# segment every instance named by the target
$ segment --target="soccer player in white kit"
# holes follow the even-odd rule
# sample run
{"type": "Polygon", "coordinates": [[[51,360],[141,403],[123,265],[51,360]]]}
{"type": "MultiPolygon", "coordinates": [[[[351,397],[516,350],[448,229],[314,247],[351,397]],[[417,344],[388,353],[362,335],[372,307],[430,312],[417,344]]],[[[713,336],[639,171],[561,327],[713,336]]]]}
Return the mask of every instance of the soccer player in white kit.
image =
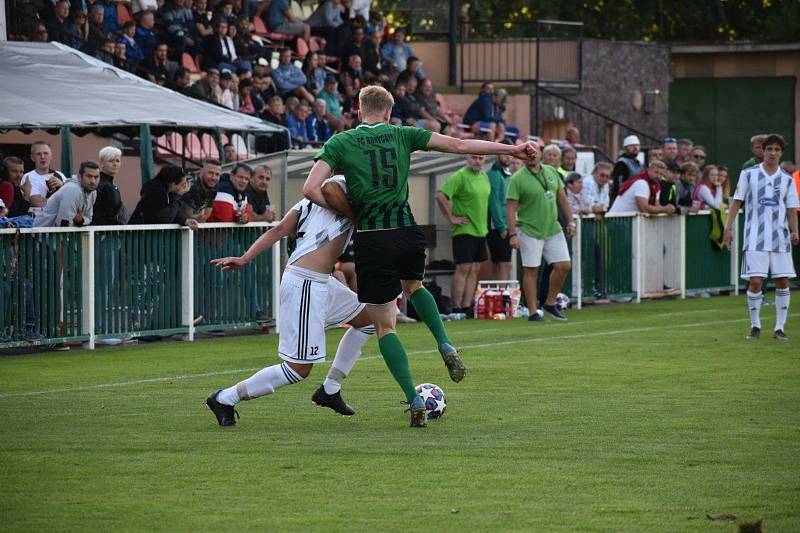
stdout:
{"type": "Polygon", "coordinates": [[[745,202],[745,221],[741,277],[748,280],[747,301],[752,325],[747,339],[757,339],[761,333],[760,310],[763,298],[762,286],[764,280],[770,273],[775,283],[775,298],[776,318],[774,337],[779,340],[788,340],[784,330],[790,299],[789,279],[796,276],[791,253],[791,246],[799,243],[797,209],[800,205],[796,188],[791,177],[779,167],[785,144],[783,137],[776,134],[769,134],[763,142],[764,159],[762,163],[745,169],[741,173],[725,226],[724,241],[729,248],[732,241],[732,227],[742,203],[745,202]]]}
{"type": "MultiPolygon", "coordinates": [[[[230,387],[216,391],[208,397],[207,404],[222,427],[235,425],[234,406],[241,401],[271,394],[280,387],[298,383],[308,376],[314,364],[323,362],[326,356],[325,329],[347,323],[351,325],[340,341],[332,366],[324,382],[313,394],[312,401],[319,406],[328,407],[345,416],[354,415],[353,409],[342,400],[340,392],[342,382],[352,369],[360,354],[361,347],[375,331],[364,305],[359,302],[356,294],[332,276],[333,267],[352,236],[353,222],[304,198],[295,205],[277,225],[259,237],[243,256],[216,259],[211,262],[225,271],[241,268],[286,236],[296,233],[297,245],[289,259],[281,281],[280,291],[279,356],[284,362],[263,369],[252,376],[230,387]]],[[[329,178],[346,190],[344,176],[329,178]]]]}

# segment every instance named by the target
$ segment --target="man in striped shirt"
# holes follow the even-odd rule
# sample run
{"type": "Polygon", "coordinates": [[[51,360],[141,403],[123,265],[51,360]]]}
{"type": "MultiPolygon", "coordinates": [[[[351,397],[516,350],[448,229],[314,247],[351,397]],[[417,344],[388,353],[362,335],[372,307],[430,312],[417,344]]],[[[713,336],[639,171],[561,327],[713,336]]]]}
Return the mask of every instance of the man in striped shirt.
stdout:
{"type": "Polygon", "coordinates": [[[769,134],[762,143],[764,158],[762,163],[744,169],[741,173],[725,227],[724,242],[729,247],[732,241],[732,224],[745,201],[745,224],[741,278],[749,280],[747,296],[751,322],[751,329],[747,339],[758,339],[761,330],[760,311],[763,298],[762,287],[764,279],[771,273],[775,283],[776,291],[775,304],[776,310],[775,339],[787,340],[784,330],[790,300],[789,279],[796,276],[791,255],[791,246],[799,243],[797,209],[800,205],[797,192],[790,176],[778,167],[785,145],[783,137],[776,134],[769,134]]]}

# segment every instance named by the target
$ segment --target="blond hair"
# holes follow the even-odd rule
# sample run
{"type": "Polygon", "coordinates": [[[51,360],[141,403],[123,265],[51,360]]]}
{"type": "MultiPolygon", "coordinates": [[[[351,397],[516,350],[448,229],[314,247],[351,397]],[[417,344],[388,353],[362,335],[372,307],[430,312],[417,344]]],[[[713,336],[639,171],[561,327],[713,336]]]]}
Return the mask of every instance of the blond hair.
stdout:
{"type": "Polygon", "coordinates": [[[362,116],[368,116],[382,114],[391,109],[394,104],[394,100],[391,94],[384,88],[380,86],[369,86],[364,88],[360,91],[359,98],[360,109],[362,116]]]}
{"type": "Polygon", "coordinates": [[[651,161],[648,168],[658,168],[664,171],[668,170],[667,169],[667,166],[663,161],[659,160],[655,160],[651,161]]]}

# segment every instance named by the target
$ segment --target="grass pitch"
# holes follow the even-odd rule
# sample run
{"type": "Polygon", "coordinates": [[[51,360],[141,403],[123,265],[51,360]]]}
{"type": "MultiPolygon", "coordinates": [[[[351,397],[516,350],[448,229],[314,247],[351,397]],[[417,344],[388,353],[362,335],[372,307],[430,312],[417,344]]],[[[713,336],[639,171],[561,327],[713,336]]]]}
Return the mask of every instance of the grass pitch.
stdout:
{"type": "MultiPolygon", "coordinates": [[[[524,321],[461,321],[447,324],[453,340],[463,348],[469,375],[460,385],[451,383],[424,325],[400,325],[400,335],[409,350],[416,382],[437,382],[448,394],[447,414],[424,429],[409,429],[399,393],[371,340],[342,393],[358,414],[346,419],[310,404],[310,395],[325,375],[327,364],[316,369],[305,383],[280,389],[276,395],[240,404],[241,418],[235,428],[221,430],[203,402],[208,394],[277,361],[275,336],[237,337],[78,352],[0,358],[0,413],[3,425],[0,453],[0,526],[1,530],[334,531],[389,531],[423,529],[435,531],[735,531],[735,522],[711,521],[705,517],[729,513],[750,521],[764,516],[769,532],[800,530],[800,320],[795,312],[786,327],[791,340],[782,344],[770,337],[775,308],[764,307],[764,339],[744,341],[748,325],[743,297],[721,297],[703,300],[668,301],[570,311],[568,323],[535,324],[524,321]]],[[[331,353],[343,330],[328,333],[331,353]]]]}

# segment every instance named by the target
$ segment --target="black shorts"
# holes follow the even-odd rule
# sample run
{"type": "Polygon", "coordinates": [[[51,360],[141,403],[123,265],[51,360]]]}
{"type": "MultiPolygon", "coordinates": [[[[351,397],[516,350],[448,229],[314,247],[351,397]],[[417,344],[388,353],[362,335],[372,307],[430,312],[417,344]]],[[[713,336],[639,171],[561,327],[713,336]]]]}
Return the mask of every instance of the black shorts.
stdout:
{"type": "Polygon", "coordinates": [[[487,242],[492,263],[511,262],[512,249],[510,243],[510,239],[507,237],[504,239],[500,237],[500,232],[497,230],[491,230],[487,236],[487,242]]]}
{"type": "Polygon", "coordinates": [[[477,237],[470,235],[463,234],[452,237],[452,243],[453,255],[455,264],[474,263],[479,263],[487,260],[486,245],[486,241],[485,237],[477,237]]]}
{"type": "Polygon", "coordinates": [[[402,291],[400,280],[423,280],[426,257],[426,239],[422,230],[416,226],[411,227],[359,232],[355,236],[354,253],[359,302],[371,304],[383,304],[395,300],[402,291]]]}

